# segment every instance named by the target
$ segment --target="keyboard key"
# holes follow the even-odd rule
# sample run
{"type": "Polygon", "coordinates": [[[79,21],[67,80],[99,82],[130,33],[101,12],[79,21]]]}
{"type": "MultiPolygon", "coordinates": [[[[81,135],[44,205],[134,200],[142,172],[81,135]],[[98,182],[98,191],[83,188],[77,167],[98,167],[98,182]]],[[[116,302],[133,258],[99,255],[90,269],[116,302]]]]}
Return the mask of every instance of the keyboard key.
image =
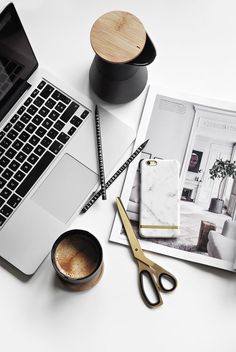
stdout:
{"type": "Polygon", "coordinates": [[[72,136],[76,130],[77,129],[73,126],[69,129],[68,134],[68,135],[72,136]]]}
{"type": "Polygon", "coordinates": [[[11,160],[4,156],[2,157],[1,157],[0,161],[0,165],[5,168],[9,163],[10,161],[11,160]]]}
{"type": "Polygon", "coordinates": [[[52,125],[53,124],[52,120],[51,120],[47,118],[46,118],[44,122],[43,121],[42,126],[46,128],[47,129],[49,129],[52,125]]]}
{"type": "Polygon", "coordinates": [[[5,204],[0,210],[0,213],[6,217],[9,217],[13,210],[13,209],[9,207],[9,206],[5,204]]]}
{"type": "Polygon", "coordinates": [[[8,180],[12,177],[13,173],[12,171],[7,168],[8,169],[4,170],[3,174],[2,172],[2,177],[3,177],[7,180],[8,180]]]}
{"type": "Polygon", "coordinates": [[[53,110],[52,110],[49,115],[50,118],[54,121],[59,117],[59,113],[57,111],[53,110]]]}
{"type": "Polygon", "coordinates": [[[15,130],[19,131],[18,132],[22,131],[25,125],[20,121],[17,121],[15,125],[14,126],[15,130]]]}
{"type": "Polygon", "coordinates": [[[70,103],[71,99],[67,97],[63,94],[57,90],[52,94],[52,97],[56,100],[61,100],[63,103],[68,104],[70,103]]]}
{"type": "Polygon", "coordinates": [[[53,127],[59,131],[62,130],[65,125],[62,121],[58,120],[59,121],[56,121],[53,127]]]}
{"type": "Polygon", "coordinates": [[[34,149],[34,153],[38,155],[39,156],[40,156],[44,153],[45,149],[43,146],[39,145],[34,149]]]}
{"type": "Polygon", "coordinates": [[[17,114],[21,115],[25,110],[27,108],[25,106],[21,106],[17,112],[17,114]]]}
{"type": "Polygon", "coordinates": [[[30,135],[30,134],[25,131],[21,132],[21,134],[19,135],[19,139],[23,141],[24,142],[25,142],[29,139],[30,135]]]}
{"type": "Polygon", "coordinates": [[[7,79],[7,75],[6,75],[2,73],[0,75],[0,82],[2,83],[7,79]]]}
{"type": "Polygon", "coordinates": [[[47,151],[46,152],[34,167],[26,177],[25,179],[18,188],[17,187],[16,193],[22,197],[24,197],[39,178],[51,163],[55,156],[51,153],[47,151]]]}
{"type": "Polygon", "coordinates": [[[82,121],[78,116],[74,115],[72,119],[70,120],[71,124],[72,124],[76,127],[80,127],[79,126],[82,122],[82,121]]]}
{"type": "Polygon", "coordinates": [[[21,66],[17,66],[17,67],[14,72],[16,75],[21,71],[23,67],[21,66]]]}
{"type": "Polygon", "coordinates": [[[16,114],[11,118],[10,122],[13,123],[14,123],[18,120],[19,116],[16,114]]]}
{"type": "Polygon", "coordinates": [[[61,132],[57,138],[58,140],[64,144],[69,140],[69,136],[63,132],[61,132]]]}
{"type": "Polygon", "coordinates": [[[5,80],[6,82],[7,76],[5,74],[1,73],[0,76],[0,83],[4,84],[3,83],[5,80]]]}
{"type": "Polygon", "coordinates": [[[19,170],[15,173],[14,178],[20,182],[20,180],[21,182],[24,177],[26,175],[20,170],[19,170]]]}
{"type": "Polygon", "coordinates": [[[10,141],[9,139],[5,137],[1,142],[0,144],[4,149],[5,147],[5,149],[9,147],[11,143],[11,139],[10,141]]]}
{"type": "Polygon", "coordinates": [[[25,113],[21,116],[20,120],[27,124],[31,119],[32,116],[27,113],[25,113]]]}
{"type": "Polygon", "coordinates": [[[0,148],[0,157],[5,151],[5,149],[1,147],[0,148]]]}
{"type": "Polygon", "coordinates": [[[7,66],[5,69],[8,75],[10,75],[14,70],[17,66],[14,62],[11,61],[7,66]]]}
{"type": "Polygon", "coordinates": [[[47,134],[49,137],[53,139],[56,138],[57,134],[58,136],[58,131],[57,131],[53,128],[51,128],[47,134]]]}
{"type": "Polygon", "coordinates": [[[8,182],[7,186],[9,189],[14,190],[18,185],[19,184],[16,180],[12,179],[8,182]]]}
{"type": "Polygon", "coordinates": [[[42,107],[38,112],[41,116],[46,117],[50,110],[48,108],[44,107],[42,107]]]}
{"type": "Polygon", "coordinates": [[[47,83],[46,87],[44,87],[40,94],[44,99],[45,97],[45,99],[49,97],[49,95],[53,92],[54,88],[48,84],[47,83]]]}
{"type": "Polygon", "coordinates": [[[11,196],[11,191],[7,188],[5,187],[1,192],[0,194],[2,198],[3,197],[5,199],[9,198],[10,194],[11,196]]]}
{"type": "Polygon", "coordinates": [[[27,155],[21,151],[17,154],[16,159],[16,160],[22,163],[25,159],[26,159],[27,155]]]}
{"type": "Polygon", "coordinates": [[[17,150],[18,150],[23,146],[23,142],[18,139],[17,140],[16,139],[12,145],[13,148],[17,150]]]}
{"type": "Polygon", "coordinates": [[[0,208],[5,202],[5,200],[4,199],[0,197],[0,208]]]}
{"type": "Polygon", "coordinates": [[[11,123],[7,123],[3,129],[4,132],[8,132],[12,126],[12,124],[11,123]]]}
{"type": "Polygon", "coordinates": [[[36,130],[35,134],[39,136],[39,137],[43,137],[47,131],[46,129],[41,126],[36,130]]]}
{"type": "Polygon", "coordinates": [[[4,180],[1,176],[0,178],[0,189],[1,189],[5,186],[6,182],[6,180],[4,180]]]}
{"type": "Polygon", "coordinates": [[[1,214],[0,217],[0,226],[2,226],[6,220],[6,218],[4,218],[1,214]]]}
{"type": "Polygon", "coordinates": [[[60,102],[55,106],[55,110],[56,110],[61,113],[62,112],[63,112],[66,107],[66,105],[60,102]]]}
{"type": "Polygon", "coordinates": [[[43,105],[44,101],[41,97],[38,96],[34,101],[34,104],[39,107],[41,107],[43,105]]]}
{"type": "Polygon", "coordinates": [[[36,145],[37,145],[40,140],[40,138],[35,135],[34,135],[30,138],[29,142],[35,146],[36,145]]]}
{"type": "Polygon", "coordinates": [[[13,208],[16,208],[19,203],[20,203],[21,199],[20,197],[15,194],[14,194],[8,199],[7,204],[9,205],[13,208]]]}
{"type": "Polygon", "coordinates": [[[3,91],[6,90],[9,85],[9,82],[8,81],[6,82],[1,86],[1,90],[3,91]]]}
{"type": "Polygon", "coordinates": [[[8,138],[12,140],[15,140],[18,135],[18,132],[17,132],[13,129],[9,131],[7,135],[8,138]]]}
{"type": "Polygon", "coordinates": [[[59,143],[58,141],[54,141],[50,147],[49,150],[56,154],[58,154],[61,149],[62,149],[63,145],[64,144],[59,143]]]}
{"type": "Polygon", "coordinates": [[[82,119],[85,119],[89,113],[89,111],[85,110],[84,111],[80,116],[82,119]]]}
{"type": "Polygon", "coordinates": [[[34,132],[37,127],[33,124],[31,123],[30,123],[26,126],[25,130],[31,134],[34,132]]]}
{"type": "Polygon", "coordinates": [[[22,166],[21,165],[21,170],[25,172],[26,173],[28,173],[32,167],[32,165],[27,162],[24,162],[22,166]]]}
{"type": "Polygon", "coordinates": [[[37,87],[39,89],[41,89],[45,86],[46,82],[45,81],[41,81],[37,87]]]}
{"type": "Polygon", "coordinates": [[[0,133],[0,140],[2,140],[5,135],[5,134],[2,130],[0,133]]]}
{"type": "Polygon", "coordinates": [[[35,164],[39,158],[38,157],[36,154],[33,153],[31,154],[30,155],[27,159],[27,161],[31,163],[31,164],[35,164]]]}
{"type": "Polygon", "coordinates": [[[29,97],[28,97],[26,101],[24,103],[25,106],[29,106],[33,99],[29,97]]]}
{"type": "Polygon", "coordinates": [[[39,91],[40,90],[36,89],[31,93],[31,97],[35,98],[39,92],[39,91]]]}
{"type": "Polygon", "coordinates": [[[26,143],[22,149],[24,153],[25,152],[27,154],[31,154],[29,153],[33,150],[33,146],[31,146],[28,142],[27,145],[26,143]]]}
{"type": "Polygon", "coordinates": [[[41,143],[43,146],[47,148],[50,144],[51,144],[52,140],[46,136],[42,139],[41,143]]]}
{"type": "Polygon", "coordinates": [[[71,103],[67,109],[65,110],[61,116],[61,120],[65,122],[68,122],[70,119],[74,114],[79,107],[79,104],[74,103],[76,102],[71,102],[71,103]]]}
{"type": "Polygon", "coordinates": [[[9,168],[13,171],[15,171],[19,168],[20,164],[20,163],[14,160],[9,164],[9,168]]]}
{"type": "Polygon", "coordinates": [[[43,117],[39,116],[41,115],[37,115],[33,118],[32,122],[37,125],[38,125],[43,121],[43,117]]]}
{"type": "Polygon", "coordinates": [[[27,110],[27,112],[31,115],[35,115],[38,110],[38,108],[34,105],[30,105],[27,110]]]}
{"type": "Polygon", "coordinates": [[[57,102],[52,99],[50,97],[45,104],[45,106],[49,108],[50,109],[52,109],[55,105],[56,103],[57,102]]]}

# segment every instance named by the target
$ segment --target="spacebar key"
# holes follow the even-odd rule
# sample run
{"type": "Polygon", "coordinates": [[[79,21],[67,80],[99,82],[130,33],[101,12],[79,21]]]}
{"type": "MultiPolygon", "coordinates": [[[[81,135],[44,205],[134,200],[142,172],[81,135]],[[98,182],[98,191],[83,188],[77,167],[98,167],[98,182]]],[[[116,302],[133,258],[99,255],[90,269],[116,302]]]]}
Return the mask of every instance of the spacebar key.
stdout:
{"type": "Polygon", "coordinates": [[[24,197],[35,183],[42,174],[50,164],[54,158],[56,156],[51,153],[47,151],[38,162],[27,176],[16,190],[15,192],[22,197],[24,197]]]}

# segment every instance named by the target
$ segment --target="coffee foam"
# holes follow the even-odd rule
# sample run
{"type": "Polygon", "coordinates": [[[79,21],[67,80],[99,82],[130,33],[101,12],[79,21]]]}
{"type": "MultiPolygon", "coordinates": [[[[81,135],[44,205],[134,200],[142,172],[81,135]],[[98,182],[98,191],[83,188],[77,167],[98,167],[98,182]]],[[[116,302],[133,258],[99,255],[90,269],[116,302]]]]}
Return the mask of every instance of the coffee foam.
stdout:
{"type": "Polygon", "coordinates": [[[92,241],[84,238],[78,235],[79,236],[72,236],[68,238],[63,239],[58,245],[55,252],[55,261],[56,265],[61,272],[68,277],[74,279],[78,279],[83,278],[91,274],[95,270],[98,263],[98,252],[96,247],[92,241]]]}

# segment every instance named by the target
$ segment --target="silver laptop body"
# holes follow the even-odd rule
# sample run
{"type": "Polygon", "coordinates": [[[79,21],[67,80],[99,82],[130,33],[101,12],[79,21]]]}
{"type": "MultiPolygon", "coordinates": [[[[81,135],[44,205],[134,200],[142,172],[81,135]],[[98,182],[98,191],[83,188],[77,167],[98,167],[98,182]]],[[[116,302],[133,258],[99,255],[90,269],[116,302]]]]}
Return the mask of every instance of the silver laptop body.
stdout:
{"type": "MultiPolygon", "coordinates": [[[[1,77],[5,86],[6,96],[3,91],[0,95],[0,137],[0,147],[3,151],[0,157],[1,170],[0,177],[3,181],[0,190],[0,201],[4,201],[4,205],[0,206],[0,217],[3,221],[0,227],[0,256],[26,274],[33,274],[50,250],[53,243],[58,236],[67,229],[91,194],[98,186],[98,171],[93,105],[92,101],[53,77],[47,72],[38,67],[37,62],[14,7],[13,4],[9,4],[0,15],[0,69],[4,73],[1,77]],[[22,79],[22,71],[28,64],[25,56],[34,58],[33,68],[27,79],[22,79]],[[74,110],[69,119],[64,114],[73,102],[74,110]],[[52,92],[45,99],[43,91],[47,85],[52,87],[52,92]],[[8,75],[11,67],[15,69],[7,79],[10,85],[10,89],[4,82],[4,75],[8,75]],[[20,84],[16,76],[19,70],[13,65],[21,65],[20,84]],[[22,48],[18,46],[16,51],[14,47],[16,37],[18,45],[22,41],[22,48]],[[48,130],[56,130],[57,136],[53,138],[48,130]],[[24,167],[17,161],[26,157],[24,167]],[[19,150],[15,149],[19,140],[23,143],[19,150]],[[35,102],[40,103],[38,97],[45,101],[38,107],[35,102]],[[30,127],[25,121],[30,115],[31,121],[30,127]],[[55,122],[53,111],[60,114],[55,122]],[[18,159],[9,157],[15,153],[18,159]],[[17,177],[21,178],[23,173],[23,180],[18,182],[17,177]],[[17,90],[12,88],[17,81],[17,90]],[[39,144],[33,145],[37,140],[39,136],[39,144]],[[11,102],[5,103],[7,96],[11,102]],[[11,190],[15,182],[17,187],[11,190]],[[38,161],[33,160],[36,155],[38,161]],[[62,101],[56,98],[63,97],[62,101]],[[50,109],[53,103],[55,108],[50,109]],[[12,143],[8,148],[7,143],[12,143]],[[36,173],[40,172],[39,178],[36,173]]],[[[104,110],[100,110],[103,143],[104,161],[106,174],[110,173],[114,168],[122,155],[134,139],[134,133],[132,129],[104,110]]]]}

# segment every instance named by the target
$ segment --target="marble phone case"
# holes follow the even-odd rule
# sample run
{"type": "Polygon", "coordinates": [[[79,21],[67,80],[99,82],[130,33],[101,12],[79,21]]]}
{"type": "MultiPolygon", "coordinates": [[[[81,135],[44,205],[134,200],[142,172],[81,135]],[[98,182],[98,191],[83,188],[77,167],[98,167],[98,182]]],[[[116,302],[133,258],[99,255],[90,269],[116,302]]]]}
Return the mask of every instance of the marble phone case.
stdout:
{"type": "Polygon", "coordinates": [[[141,179],[140,196],[140,226],[139,224],[140,234],[143,237],[156,238],[174,238],[178,236],[179,232],[179,163],[175,160],[143,159],[140,164],[141,179]]]}

